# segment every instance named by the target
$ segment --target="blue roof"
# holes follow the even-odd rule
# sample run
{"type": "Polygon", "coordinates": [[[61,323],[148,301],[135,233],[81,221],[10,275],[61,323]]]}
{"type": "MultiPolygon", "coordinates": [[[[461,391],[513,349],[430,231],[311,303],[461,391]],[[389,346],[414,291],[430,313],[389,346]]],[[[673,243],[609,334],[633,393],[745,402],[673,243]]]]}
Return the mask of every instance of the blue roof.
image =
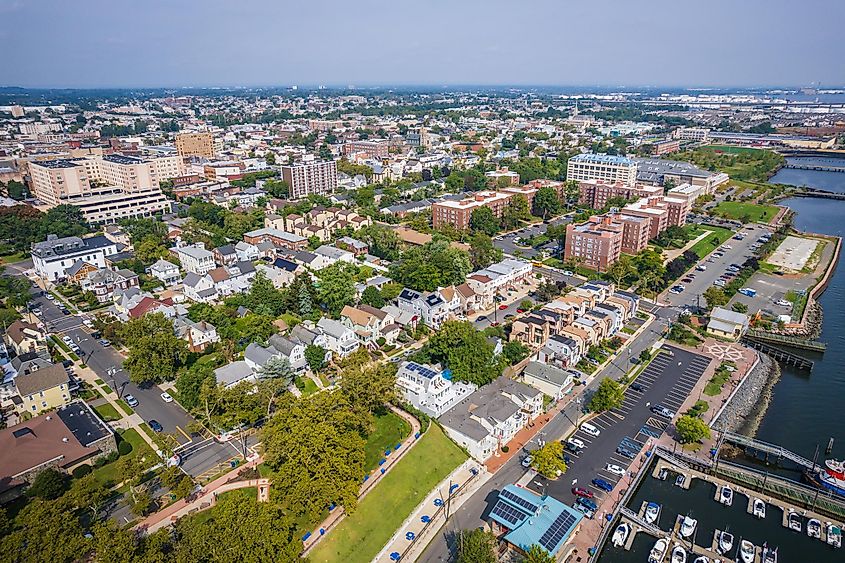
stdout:
{"type": "Polygon", "coordinates": [[[490,518],[509,530],[504,536],[505,540],[527,552],[535,544],[541,546],[554,556],[569,537],[584,515],[549,495],[541,496],[515,485],[507,485],[500,491],[498,500],[490,514],[490,518]]]}
{"type": "Polygon", "coordinates": [[[572,160],[580,162],[589,162],[605,164],[624,165],[631,165],[635,163],[632,160],[622,156],[591,153],[583,153],[572,157],[572,160]]]}

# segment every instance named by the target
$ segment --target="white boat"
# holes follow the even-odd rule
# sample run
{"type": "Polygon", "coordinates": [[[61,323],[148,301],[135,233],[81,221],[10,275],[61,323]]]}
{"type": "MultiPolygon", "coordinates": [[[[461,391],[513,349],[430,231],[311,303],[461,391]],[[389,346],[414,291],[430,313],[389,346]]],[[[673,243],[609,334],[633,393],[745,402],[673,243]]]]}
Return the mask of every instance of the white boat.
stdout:
{"type": "Polygon", "coordinates": [[[612,537],[612,544],[616,547],[620,547],[624,545],[630,532],[630,527],[628,523],[622,522],[616,529],[612,537]]]}
{"type": "Polygon", "coordinates": [[[675,485],[681,487],[684,485],[685,481],[685,476],[681,474],[678,474],[675,480],[675,485]]]}
{"type": "Polygon", "coordinates": [[[680,529],[680,533],[683,538],[688,538],[692,536],[695,530],[697,524],[697,520],[692,518],[687,515],[683,519],[680,529]]]}
{"type": "Polygon", "coordinates": [[[703,555],[700,555],[693,560],[693,563],[710,563],[710,561],[708,557],[703,555]]]}
{"type": "Polygon", "coordinates": [[[777,548],[769,548],[765,543],[762,552],[761,559],[762,563],[777,563],[777,548]]]}
{"type": "Polygon", "coordinates": [[[671,556],[671,563],[686,563],[687,557],[687,553],[685,549],[680,545],[676,545],[672,551],[671,556]]]}
{"type": "Polygon", "coordinates": [[[644,516],[646,522],[651,524],[655,523],[658,519],[661,511],[661,506],[658,504],[650,501],[647,505],[646,510],[644,516]]]}
{"type": "Polygon", "coordinates": [[[828,522],[827,527],[827,544],[837,548],[841,547],[842,535],[842,531],[840,527],[828,522]]]}
{"type": "Polygon", "coordinates": [[[658,475],[658,479],[662,480],[666,480],[668,471],[668,469],[664,467],[660,471],[658,475]]]}
{"type": "Polygon", "coordinates": [[[801,516],[796,512],[794,510],[790,510],[788,514],[788,528],[794,531],[801,532],[802,528],[801,516]]]}
{"type": "Polygon", "coordinates": [[[813,518],[808,521],[806,530],[808,537],[820,539],[821,537],[821,532],[822,528],[821,523],[818,519],[813,518]]]}
{"type": "Polygon", "coordinates": [[[734,539],[733,535],[726,531],[721,531],[718,542],[718,551],[723,555],[724,555],[731,551],[733,547],[733,543],[734,539]]]}
{"type": "Polygon", "coordinates": [[[747,540],[742,539],[740,545],[739,554],[741,559],[743,563],[754,563],[756,552],[756,547],[752,543],[747,540]]]}
{"type": "Polygon", "coordinates": [[[658,563],[662,562],[668,547],[668,540],[665,538],[659,538],[655,543],[653,547],[650,552],[648,560],[649,563],[658,563]]]}
{"type": "Polygon", "coordinates": [[[759,518],[765,518],[766,514],[766,504],[762,499],[755,498],[753,501],[753,515],[759,518]]]}
{"type": "Polygon", "coordinates": [[[733,490],[728,486],[726,485],[721,488],[719,499],[719,502],[727,506],[731,506],[733,501],[733,490]]]}

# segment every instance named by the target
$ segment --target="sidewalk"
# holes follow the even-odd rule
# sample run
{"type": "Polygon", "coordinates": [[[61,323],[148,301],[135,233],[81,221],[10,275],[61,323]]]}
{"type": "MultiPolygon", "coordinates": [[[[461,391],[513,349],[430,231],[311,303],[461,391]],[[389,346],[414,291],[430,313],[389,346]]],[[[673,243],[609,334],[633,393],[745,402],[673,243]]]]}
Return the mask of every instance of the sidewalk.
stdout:
{"type": "Polygon", "coordinates": [[[674,249],[665,251],[663,264],[666,265],[673,260],[678,257],[691,248],[700,241],[711,235],[716,231],[708,230],[707,231],[690,241],[680,249],[674,249]]]}

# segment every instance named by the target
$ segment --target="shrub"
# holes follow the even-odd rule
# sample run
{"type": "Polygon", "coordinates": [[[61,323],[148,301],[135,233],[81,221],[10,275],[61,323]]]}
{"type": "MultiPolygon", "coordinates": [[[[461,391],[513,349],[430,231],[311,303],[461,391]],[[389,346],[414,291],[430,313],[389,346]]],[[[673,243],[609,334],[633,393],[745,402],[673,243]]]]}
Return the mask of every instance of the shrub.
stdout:
{"type": "Polygon", "coordinates": [[[133,448],[131,443],[125,440],[121,440],[118,445],[117,451],[120,456],[124,456],[128,455],[132,452],[133,448]]]}
{"type": "Polygon", "coordinates": [[[506,445],[504,446],[502,446],[501,451],[504,453],[508,453],[509,449],[510,448],[506,445]]]}
{"type": "Polygon", "coordinates": [[[91,473],[92,469],[91,465],[85,464],[75,468],[72,472],[72,476],[74,479],[78,479],[82,477],[91,473]]]}

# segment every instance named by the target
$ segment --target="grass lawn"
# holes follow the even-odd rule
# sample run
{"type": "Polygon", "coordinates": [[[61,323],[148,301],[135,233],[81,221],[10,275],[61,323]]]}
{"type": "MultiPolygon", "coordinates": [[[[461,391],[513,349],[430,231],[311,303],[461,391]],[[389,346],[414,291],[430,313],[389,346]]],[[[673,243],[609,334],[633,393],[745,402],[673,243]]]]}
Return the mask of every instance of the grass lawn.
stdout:
{"type": "Polygon", "coordinates": [[[145,422],[140,425],[142,429],[152,440],[156,440],[157,439],[157,435],[156,434],[149,426],[146,422],[145,422]]]}
{"type": "Polygon", "coordinates": [[[724,242],[733,236],[733,232],[728,229],[717,227],[706,226],[702,229],[713,232],[692,246],[690,250],[696,254],[701,259],[709,255],[714,250],[724,242]]]}
{"type": "Polygon", "coordinates": [[[305,387],[301,387],[301,391],[303,396],[308,396],[318,391],[319,389],[315,382],[311,378],[306,376],[303,376],[298,378],[305,387]]]}
{"type": "Polygon", "coordinates": [[[15,254],[0,256],[0,264],[10,264],[20,262],[27,259],[29,257],[28,253],[20,252],[15,254]]]}
{"type": "Polygon", "coordinates": [[[123,417],[111,404],[107,403],[102,405],[94,407],[95,410],[102,419],[107,422],[119,420],[123,417]]]}
{"type": "MultiPolygon", "coordinates": [[[[149,467],[160,461],[158,457],[150,447],[141,437],[135,429],[128,429],[119,433],[122,440],[129,442],[132,446],[132,451],[127,455],[133,457],[141,456],[147,461],[146,466],[149,467]]],[[[112,462],[93,470],[92,474],[94,475],[98,482],[111,486],[117,483],[119,478],[117,474],[117,462],[112,462]]]]}
{"type": "Polygon", "coordinates": [[[122,399],[118,399],[116,402],[120,408],[127,416],[133,414],[134,410],[122,399]]]}
{"type": "Polygon", "coordinates": [[[466,454],[446,436],[440,427],[434,424],[405,456],[361,502],[355,512],[346,518],[316,547],[309,554],[309,559],[316,563],[332,562],[365,563],[371,561],[401,524],[432,489],[444,478],[467,458],[466,454]]]}
{"type": "Polygon", "coordinates": [[[113,391],[111,387],[107,385],[103,385],[102,388],[105,393],[108,394],[112,393],[113,391]]]}
{"type": "Polygon", "coordinates": [[[746,215],[750,217],[752,221],[757,221],[767,223],[778,213],[778,207],[771,205],[762,205],[750,203],[731,201],[723,201],[713,209],[714,213],[733,220],[739,220],[746,215]]]}
{"type": "Polygon", "coordinates": [[[700,148],[705,149],[712,150],[718,152],[730,154],[752,153],[762,150],[759,149],[744,147],[725,145],[707,145],[700,148]]]}
{"type": "Polygon", "coordinates": [[[65,342],[55,336],[51,335],[50,338],[65,354],[68,357],[73,361],[79,361],[79,357],[74,353],[70,349],[65,343],[65,342]]]}
{"type": "Polygon", "coordinates": [[[402,418],[389,410],[386,414],[376,417],[374,430],[368,437],[365,449],[365,469],[370,470],[374,469],[378,466],[378,462],[384,455],[384,451],[389,448],[392,450],[395,446],[408,436],[411,430],[410,424],[402,418]]]}

